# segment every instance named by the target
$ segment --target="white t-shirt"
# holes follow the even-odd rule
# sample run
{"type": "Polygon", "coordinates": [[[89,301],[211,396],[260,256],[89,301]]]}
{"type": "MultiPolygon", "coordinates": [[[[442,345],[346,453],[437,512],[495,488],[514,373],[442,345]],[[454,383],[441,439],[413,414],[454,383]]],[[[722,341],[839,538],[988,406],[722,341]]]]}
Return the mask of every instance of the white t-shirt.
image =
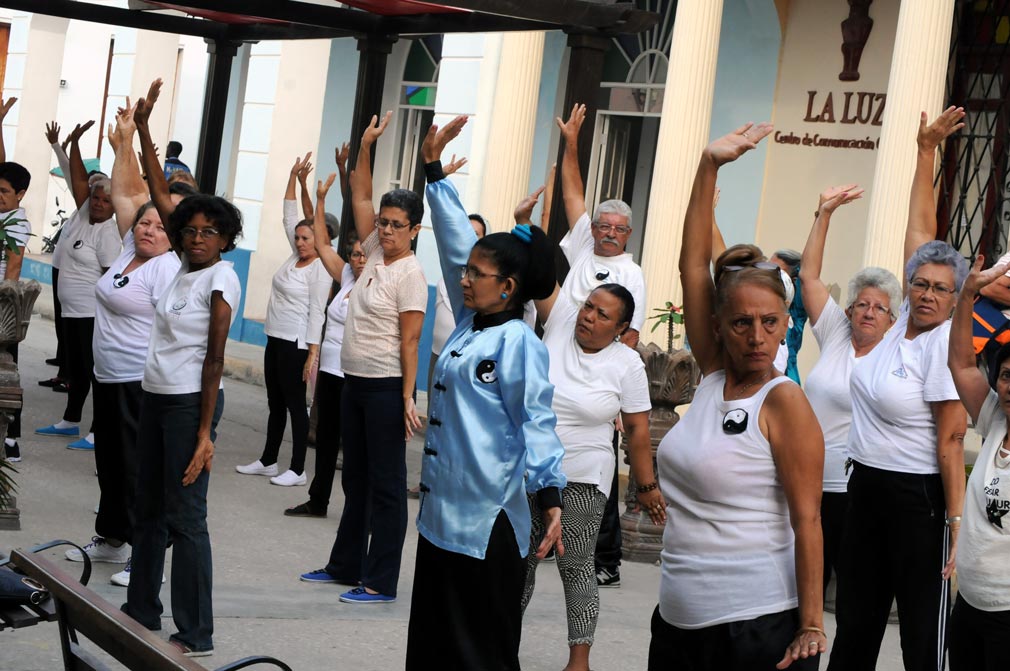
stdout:
{"type": "Polygon", "coordinates": [[[641,332],[647,311],[645,282],[641,268],[634,261],[630,252],[611,257],[598,256],[594,252],[594,243],[589,214],[585,213],[563,238],[560,245],[570,265],[570,270],[561,288],[553,310],[561,308],[568,317],[574,320],[571,312],[577,313],[590,293],[599,285],[607,283],[617,283],[629,290],[635,301],[635,311],[630,322],[630,328],[641,332]]]}
{"type": "MultiPolygon", "coordinates": [[[[437,283],[435,320],[433,325],[432,344],[432,353],[436,356],[440,354],[449,336],[455,328],[456,324],[450,302],[444,277],[437,283]]],[[[523,320],[531,329],[536,330],[536,309],[535,304],[532,300],[525,303],[524,307],[523,320]]]]}
{"type": "Polygon", "coordinates": [[[299,349],[307,349],[309,344],[320,344],[327,300],[332,281],[321,260],[317,258],[304,267],[298,268],[299,257],[294,239],[298,221],[296,201],[284,200],[283,223],[292,254],[281,266],[273,276],[271,293],[267,308],[264,330],[267,336],[297,343],[299,349]]]}
{"type": "Polygon", "coordinates": [[[908,301],[904,300],[896,323],[880,342],[853,371],[851,377],[852,421],[848,442],[848,454],[855,461],[875,468],[903,473],[932,474],[938,472],[936,453],[936,426],[929,403],[959,399],[947,363],[948,341],[950,326],[949,320],[911,340],[905,338],[909,317],[908,301]]]}
{"type": "Polygon", "coordinates": [[[819,359],[806,378],[804,389],[824,435],[825,453],[823,484],[823,492],[843,493],[847,491],[848,476],[844,468],[847,457],[847,447],[852,416],[852,404],[850,388],[850,378],[854,366],[866,357],[857,360],[852,342],[850,321],[837,303],[829,297],[816,323],[812,325],[812,331],[820,349],[819,359]]]}
{"type": "Polygon", "coordinates": [[[796,384],[784,375],[771,379],[749,398],[725,402],[723,396],[725,373],[720,370],[703,377],[689,410],[661,442],[657,455],[661,491],[667,503],[667,519],[663,539],[659,608],[664,621],[682,629],[696,629],[781,612],[798,606],[793,535],[788,506],[769,443],[760,430],[760,414],[766,396],[779,384],[796,384]],[[740,424],[746,412],[746,425],[742,433],[728,434],[722,427],[731,411],[740,424]]]}
{"type": "Polygon", "coordinates": [[[399,320],[400,313],[411,311],[426,312],[428,289],[420,263],[412,253],[389,265],[385,264],[376,229],[361,244],[367,258],[366,265],[351,294],[341,355],[341,368],[347,374],[365,378],[385,378],[402,376],[400,356],[401,338],[399,320]]]}
{"type": "Polygon", "coordinates": [[[327,318],[324,337],[321,347],[319,366],[320,371],[343,378],[343,371],[341,367],[341,353],[349,302],[349,295],[356,282],[350,263],[345,263],[342,272],[340,289],[331,302],[327,310],[327,318]]]}
{"type": "Polygon", "coordinates": [[[991,390],[979,414],[976,430],[983,438],[983,445],[968,481],[964,504],[962,526],[958,540],[957,566],[959,592],[971,607],[990,612],[1010,610],[1010,573],[1007,569],[1007,561],[1010,556],[1010,458],[1001,458],[997,452],[1007,433],[1007,417],[995,392],[991,390]]]}
{"type": "Polygon", "coordinates": [[[231,309],[231,322],[236,318],[241,294],[241,285],[231,262],[219,261],[212,266],[188,273],[188,264],[184,258],[179,272],[156,304],[154,327],[152,331],[142,386],[145,391],[160,394],[187,394],[200,392],[203,365],[207,352],[213,292],[220,291],[231,309]]]}
{"type": "Polygon", "coordinates": [[[605,496],[609,496],[615,467],[615,456],[612,445],[615,419],[620,412],[631,413],[651,411],[648,382],[643,362],[638,353],[619,342],[612,343],[597,353],[586,354],[576,342],[572,323],[549,319],[544,332],[543,341],[550,355],[549,380],[555,386],[552,407],[557,417],[556,434],[566,449],[561,468],[569,481],[596,485],[605,496]]]}
{"type": "MultiPolygon", "coordinates": [[[[21,249],[23,254],[29,238],[31,235],[31,226],[27,219],[24,208],[19,208],[16,210],[8,212],[0,213],[0,222],[13,213],[16,218],[22,220],[15,223],[8,224],[6,228],[7,233],[21,249]]],[[[8,250],[4,247],[0,252],[0,281],[3,280],[7,265],[8,250]]]]}
{"type": "Polygon", "coordinates": [[[59,242],[63,247],[58,288],[63,317],[76,318],[95,317],[95,287],[105,268],[110,268],[122,252],[122,240],[114,217],[99,223],[90,224],[88,201],[78,211],[79,219],[68,232],[65,227],[59,242]]]}
{"type": "Polygon", "coordinates": [[[118,383],[140,381],[143,377],[151,331],[154,321],[155,305],[178,272],[181,263],[177,254],[170,251],[148,260],[127,274],[121,273],[135,258],[135,242],[132,230],[123,240],[124,251],[97,283],[95,322],[93,341],[94,373],[97,380],[103,383],[118,383]]]}

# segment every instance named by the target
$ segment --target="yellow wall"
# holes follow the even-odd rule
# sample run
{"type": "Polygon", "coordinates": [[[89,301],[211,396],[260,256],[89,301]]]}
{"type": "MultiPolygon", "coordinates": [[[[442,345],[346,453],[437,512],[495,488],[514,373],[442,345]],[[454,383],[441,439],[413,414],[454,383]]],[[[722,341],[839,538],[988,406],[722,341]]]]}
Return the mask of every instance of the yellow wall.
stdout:
{"type": "MultiPolygon", "coordinates": [[[[783,41],[773,117],[776,134],[770,135],[761,205],[756,231],[756,242],[769,254],[777,248],[787,247],[802,251],[817,205],[819,192],[830,186],[853,182],[869,189],[873,178],[878,149],[840,148],[807,144],[823,138],[869,141],[875,145],[881,135],[878,114],[879,96],[886,94],[900,0],[876,0],[869,8],[874,24],[860,61],[860,80],[846,83],[838,79],[843,66],[841,23],[850,13],[846,0],[790,0],[783,41]],[[864,96],[864,114],[873,100],[869,123],[844,123],[846,94],[851,93],[848,119],[855,116],[860,91],[872,95],[864,96]],[[821,113],[831,93],[834,121],[813,122],[821,113]],[[800,145],[782,141],[789,135],[799,139],[800,145]]],[[[848,278],[862,268],[869,190],[862,200],[843,207],[833,219],[822,276],[826,282],[841,285],[843,301],[848,278]]],[[[800,356],[801,371],[809,370],[817,355],[816,343],[808,330],[800,356]]],[[[907,192],[893,196],[907,199],[907,192]]]]}

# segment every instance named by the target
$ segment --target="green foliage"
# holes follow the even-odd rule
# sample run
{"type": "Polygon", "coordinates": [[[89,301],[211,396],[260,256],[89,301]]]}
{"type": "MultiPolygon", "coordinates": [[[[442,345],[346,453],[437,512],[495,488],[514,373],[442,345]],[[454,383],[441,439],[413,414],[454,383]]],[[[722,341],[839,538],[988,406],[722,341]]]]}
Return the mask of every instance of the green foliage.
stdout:
{"type": "MultiPolygon", "coordinates": [[[[18,240],[11,235],[8,231],[8,227],[27,221],[23,218],[18,218],[15,211],[10,213],[0,221],[0,250],[12,252],[16,253],[19,247],[18,240]]],[[[29,234],[31,237],[35,234],[29,234]]]]}
{"type": "Polygon", "coordinates": [[[675,325],[683,324],[684,320],[684,315],[681,306],[676,306],[667,300],[664,307],[660,308],[654,308],[653,312],[657,313],[647,318],[654,321],[650,332],[653,332],[662,325],[666,325],[667,329],[668,343],[667,351],[672,353],[674,340],[681,338],[681,333],[675,333],[675,325]]]}

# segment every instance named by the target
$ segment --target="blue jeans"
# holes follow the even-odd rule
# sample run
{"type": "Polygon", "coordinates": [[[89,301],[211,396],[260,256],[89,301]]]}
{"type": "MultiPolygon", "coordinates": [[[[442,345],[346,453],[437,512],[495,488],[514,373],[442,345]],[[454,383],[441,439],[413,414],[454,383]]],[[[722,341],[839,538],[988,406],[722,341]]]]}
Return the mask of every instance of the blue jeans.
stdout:
{"type": "Polygon", "coordinates": [[[344,508],[326,571],[343,582],[357,582],[384,595],[396,596],[402,550],[407,524],[404,408],[401,377],[371,379],[346,375],[341,401],[344,460],[341,481],[345,497],[344,508]]]}
{"type": "MultiPolygon", "coordinates": [[[[171,595],[173,617],[178,633],[171,636],[195,650],[213,649],[212,575],[211,545],[206,521],[209,474],[206,470],[189,486],[182,486],[183,475],[195,451],[200,418],[201,393],[166,395],[144,392],[138,439],[138,492],[130,584],[124,611],[150,630],[159,630],[163,607],[159,596],[168,541],[173,542],[171,595]]],[[[224,407],[224,392],[219,390],[211,431],[211,439],[216,440],[216,427],[224,407]]]]}

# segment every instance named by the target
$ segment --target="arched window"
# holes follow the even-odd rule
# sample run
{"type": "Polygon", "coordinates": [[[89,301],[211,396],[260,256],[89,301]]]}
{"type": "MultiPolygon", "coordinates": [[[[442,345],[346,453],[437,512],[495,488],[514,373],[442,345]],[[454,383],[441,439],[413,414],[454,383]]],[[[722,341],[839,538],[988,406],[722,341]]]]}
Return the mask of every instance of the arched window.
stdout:
{"type": "Polygon", "coordinates": [[[424,136],[434,117],[434,109],[442,44],[442,35],[430,35],[412,41],[404,66],[397,109],[398,141],[389,188],[405,188],[423,192],[424,180],[420,152],[420,146],[424,136]]]}

